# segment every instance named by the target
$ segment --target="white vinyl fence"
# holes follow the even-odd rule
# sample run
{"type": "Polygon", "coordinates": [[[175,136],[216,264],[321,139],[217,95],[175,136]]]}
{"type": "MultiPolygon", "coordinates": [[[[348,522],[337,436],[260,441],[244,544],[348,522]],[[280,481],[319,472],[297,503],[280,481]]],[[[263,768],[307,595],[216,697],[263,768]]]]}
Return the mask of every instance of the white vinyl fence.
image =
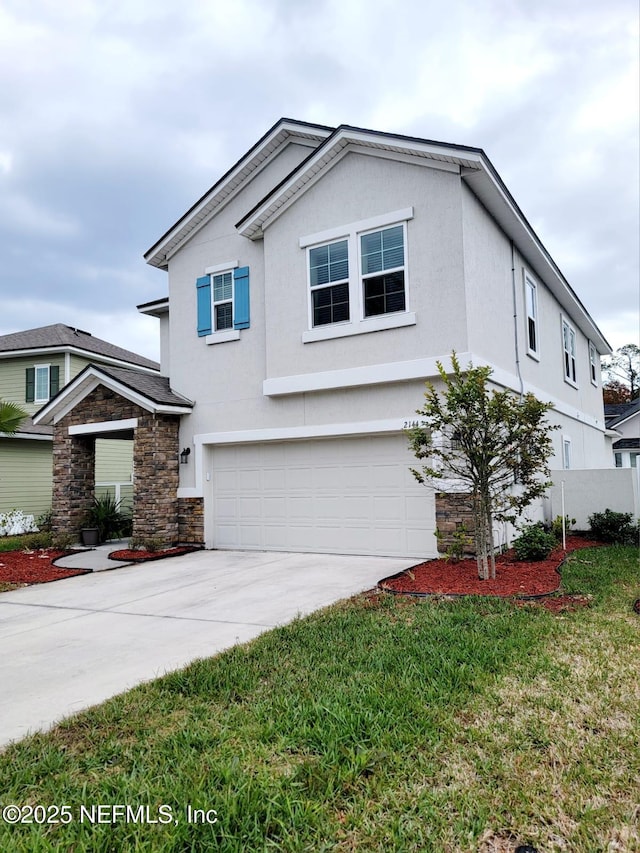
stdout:
{"type": "Polygon", "coordinates": [[[617,512],[632,513],[636,520],[640,518],[639,481],[639,468],[613,468],[611,469],[588,469],[551,471],[553,485],[545,502],[545,516],[548,521],[562,515],[563,491],[564,493],[564,514],[576,519],[575,530],[589,530],[588,517],[595,512],[602,512],[607,508],[617,512]]]}

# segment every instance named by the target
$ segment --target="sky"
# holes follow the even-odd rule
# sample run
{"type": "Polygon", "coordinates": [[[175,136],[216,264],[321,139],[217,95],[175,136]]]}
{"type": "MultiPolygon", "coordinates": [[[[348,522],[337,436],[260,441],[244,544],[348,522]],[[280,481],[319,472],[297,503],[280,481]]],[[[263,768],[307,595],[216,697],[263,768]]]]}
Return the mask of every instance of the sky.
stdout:
{"type": "Polygon", "coordinates": [[[0,0],[0,335],[61,322],[159,360],[159,321],[138,313],[135,306],[167,295],[166,273],[145,264],[144,253],[282,116],[333,126],[341,123],[483,148],[538,235],[614,349],[639,339],[639,227],[638,4],[632,0],[283,0],[0,0]]]}

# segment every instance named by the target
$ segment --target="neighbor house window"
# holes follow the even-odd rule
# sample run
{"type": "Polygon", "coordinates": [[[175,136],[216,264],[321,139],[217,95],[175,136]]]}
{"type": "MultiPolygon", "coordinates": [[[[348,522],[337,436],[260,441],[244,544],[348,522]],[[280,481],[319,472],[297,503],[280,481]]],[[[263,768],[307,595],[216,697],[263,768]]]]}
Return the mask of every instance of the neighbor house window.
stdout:
{"type": "Polygon", "coordinates": [[[413,217],[413,209],[409,208],[312,235],[300,239],[300,248],[307,248],[307,262],[309,297],[309,332],[302,336],[304,341],[377,330],[415,323],[415,317],[407,312],[407,265],[406,261],[407,221],[413,217]],[[330,326],[338,327],[333,333],[330,326]]]}
{"type": "Polygon", "coordinates": [[[26,369],[26,384],[25,401],[29,403],[45,403],[59,392],[59,366],[46,364],[48,365],[37,365],[26,369]]]}
{"type": "Polygon", "coordinates": [[[309,275],[312,304],[312,323],[313,327],[334,323],[348,321],[350,316],[349,299],[349,273],[348,240],[342,240],[309,249],[309,275]]]}
{"type": "Polygon", "coordinates": [[[571,469],[572,465],[571,452],[571,439],[567,437],[563,437],[563,468],[567,470],[571,469]]]}
{"type": "Polygon", "coordinates": [[[639,453],[632,453],[634,452],[630,453],[630,467],[633,468],[637,468],[638,466],[638,458],[640,455],[639,453]]]}
{"type": "Polygon", "coordinates": [[[576,335],[575,331],[567,321],[563,318],[562,323],[563,355],[564,359],[564,372],[565,380],[571,384],[577,385],[576,370],[576,335]]]}
{"type": "Polygon", "coordinates": [[[50,367],[48,366],[36,366],[35,371],[35,402],[46,402],[49,398],[49,385],[50,367]]]}
{"type": "Polygon", "coordinates": [[[590,378],[593,385],[597,385],[599,364],[598,354],[595,346],[593,343],[589,343],[590,378]]]}
{"type": "Polygon", "coordinates": [[[621,468],[623,467],[622,460],[622,455],[619,451],[614,453],[615,467],[617,468],[621,468]]]}
{"type": "Polygon", "coordinates": [[[525,287],[525,293],[527,332],[527,349],[529,354],[537,357],[539,353],[538,326],[537,287],[533,278],[525,271],[524,275],[525,287]]]}

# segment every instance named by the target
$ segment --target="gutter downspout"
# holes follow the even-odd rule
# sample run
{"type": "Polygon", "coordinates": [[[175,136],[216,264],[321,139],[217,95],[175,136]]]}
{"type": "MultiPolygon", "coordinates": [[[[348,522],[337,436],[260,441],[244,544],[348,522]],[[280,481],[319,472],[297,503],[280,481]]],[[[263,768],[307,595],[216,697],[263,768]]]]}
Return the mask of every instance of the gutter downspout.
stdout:
{"type": "Polygon", "coordinates": [[[519,381],[520,389],[520,399],[521,403],[524,395],[524,385],[521,373],[520,362],[518,338],[518,320],[516,294],[515,265],[515,253],[513,240],[510,239],[512,268],[511,267],[512,277],[512,291],[513,307],[514,329],[515,360],[516,372],[519,381]]]}

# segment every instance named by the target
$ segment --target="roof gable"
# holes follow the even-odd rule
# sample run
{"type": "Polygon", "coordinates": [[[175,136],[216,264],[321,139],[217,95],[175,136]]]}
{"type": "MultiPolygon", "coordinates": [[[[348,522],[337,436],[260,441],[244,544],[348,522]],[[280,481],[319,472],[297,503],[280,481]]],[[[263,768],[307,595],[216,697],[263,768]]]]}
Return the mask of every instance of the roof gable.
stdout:
{"type": "Polygon", "coordinates": [[[585,307],[566,279],[522,212],[483,149],[342,125],[235,225],[243,236],[253,240],[262,238],[264,228],[290,206],[344,156],[351,151],[456,171],[469,189],[540,276],[563,308],[601,354],[610,354],[611,348],[585,307]]]}
{"type": "Polygon", "coordinates": [[[90,364],[69,383],[34,416],[33,421],[35,425],[56,423],[92,392],[99,385],[103,385],[123,397],[151,412],[178,415],[191,413],[194,403],[170,389],[169,378],[133,369],[116,368],[90,364]]]}
{"type": "Polygon", "coordinates": [[[161,268],[166,268],[170,255],[207,222],[263,168],[288,144],[295,142],[315,148],[324,139],[332,133],[333,129],[323,125],[308,123],[286,118],[282,118],[207,191],[144,255],[145,259],[149,264],[161,268]]]}

